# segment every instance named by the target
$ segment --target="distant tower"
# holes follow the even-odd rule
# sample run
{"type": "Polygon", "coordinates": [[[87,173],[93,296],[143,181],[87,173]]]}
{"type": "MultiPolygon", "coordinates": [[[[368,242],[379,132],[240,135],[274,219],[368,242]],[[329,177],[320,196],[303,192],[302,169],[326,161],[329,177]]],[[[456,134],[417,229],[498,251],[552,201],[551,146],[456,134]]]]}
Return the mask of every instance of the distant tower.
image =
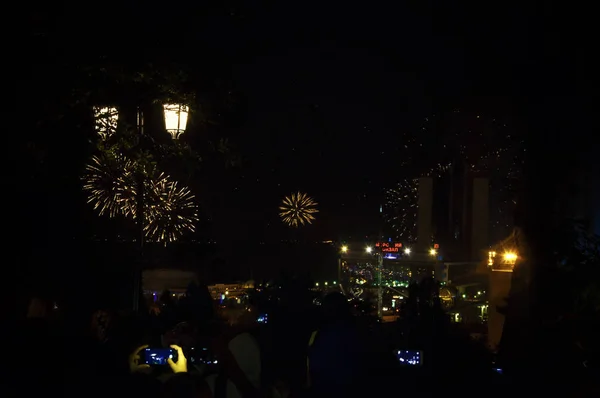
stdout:
{"type": "Polygon", "coordinates": [[[432,226],[433,185],[433,180],[429,177],[419,178],[418,193],[417,233],[417,251],[421,253],[428,252],[431,244],[432,226]]]}

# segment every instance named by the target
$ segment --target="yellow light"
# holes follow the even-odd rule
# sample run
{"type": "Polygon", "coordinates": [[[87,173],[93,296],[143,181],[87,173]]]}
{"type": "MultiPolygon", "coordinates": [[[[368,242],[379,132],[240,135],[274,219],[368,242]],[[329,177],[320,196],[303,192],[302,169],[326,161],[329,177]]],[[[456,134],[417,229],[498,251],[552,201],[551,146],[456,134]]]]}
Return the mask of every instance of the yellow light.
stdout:
{"type": "Polygon", "coordinates": [[[517,258],[518,257],[516,253],[512,252],[505,252],[503,255],[504,261],[509,264],[513,264],[516,262],[517,258]]]}
{"type": "Polygon", "coordinates": [[[410,248],[406,248],[404,252],[406,253],[404,254],[410,255],[411,251],[411,250],[410,248]]]}
{"type": "Polygon", "coordinates": [[[116,131],[118,122],[118,109],[115,107],[93,107],[94,117],[95,129],[97,133],[102,139],[105,140],[110,136],[116,131]]]}
{"type": "Polygon", "coordinates": [[[372,251],[372,247],[368,247],[370,246],[366,247],[366,251],[367,253],[371,253],[372,251]]]}
{"type": "Polygon", "coordinates": [[[437,252],[436,250],[432,248],[430,251],[430,255],[434,256],[438,253],[437,252]]]}
{"type": "Polygon", "coordinates": [[[315,286],[318,287],[319,285],[319,283],[315,283],[315,286]]]}
{"type": "Polygon", "coordinates": [[[164,111],[165,125],[166,129],[171,135],[173,139],[178,139],[181,134],[185,132],[186,127],[188,118],[189,111],[189,107],[185,105],[179,104],[163,104],[164,111]]]}
{"type": "Polygon", "coordinates": [[[325,282],[324,285],[327,286],[328,286],[328,282],[325,282]]]}
{"type": "Polygon", "coordinates": [[[489,251],[488,254],[488,266],[493,266],[495,255],[496,257],[496,252],[494,251],[489,251]]]}
{"type": "Polygon", "coordinates": [[[348,246],[345,245],[341,247],[341,251],[342,253],[346,253],[348,250],[348,246]]]}

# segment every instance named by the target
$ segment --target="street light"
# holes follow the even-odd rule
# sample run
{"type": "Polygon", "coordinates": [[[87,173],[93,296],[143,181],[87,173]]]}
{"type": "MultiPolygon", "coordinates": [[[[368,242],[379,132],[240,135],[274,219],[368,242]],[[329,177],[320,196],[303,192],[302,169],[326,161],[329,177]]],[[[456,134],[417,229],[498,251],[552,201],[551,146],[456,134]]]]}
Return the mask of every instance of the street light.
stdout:
{"type": "Polygon", "coordinates": [[[517,258],[518,257],[516,253],[512,252],[506,252],[503,254],[504,262],[507,264],[515,265],[517,258]]]}
{"type": "Polygon", "coordinates": [[[118,122],[118,109],[115,107],[104,107],[94,106],[93,109],[95,129],[96,133],[104,140],[105,140],[116,131],[118,122]]]}
{"type": "Polygon", "coordinates": [[[163,107],[164,111],[165,125],[167,132],[170,133],[173,139],[178,139],[185,131],[187,123],[189,111],[189,107],[187,105],[179,104],[164,104],[163,107]]]}
{"type": "Polygon", "coordinates": [[[430,248],[430,255],[432,256],[436,256],[437,252],[436,250],[432,248],[431,250],[430,248]]]}
{"type": "Polygon", "coordinates": [[[372,251],[372,247],[368,246],[367,248],[366,246],[366,251],[367,253],[371,253],[372,251]]]}
{"type": "Polygon", "coordinates": [[[348,246],[345,245],[341,247],[341,252],[343,253],[347,253],[348,249],[348,246]]]}
{"type": "Polygon", "coordinates": [[[404,252],[405,252],[406,255],[410,255],[411,251],[411,250],[410,248],[406,248],[404,252]]]}

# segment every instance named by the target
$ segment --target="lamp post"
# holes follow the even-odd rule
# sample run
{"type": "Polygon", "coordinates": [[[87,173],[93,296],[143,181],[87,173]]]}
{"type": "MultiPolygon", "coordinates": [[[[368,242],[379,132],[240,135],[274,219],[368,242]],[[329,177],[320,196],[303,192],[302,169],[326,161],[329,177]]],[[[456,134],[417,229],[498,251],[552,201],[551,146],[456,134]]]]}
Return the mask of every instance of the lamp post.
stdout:
{"type": "Polygon", "coordinates": [[[383,315],[383,293],[382,278],[383,258],[380,252],[375,253],[378,263],[377,267],[378,271],[377,273],[378,287],[378,318],[382,319],[383,315]]]}
{"type": "MultiPolygon", "coordinates": [[[[134,270],[133,310],[138,312],[140,302],[142,286],[142,275],[144,260],[144,252],[146,217],[145,210],[145,186],[148,178],[144,165],[137,164],[135,168],[135,183],[136,187],[135,192],[136,222],[138,230],[139,247],[139,259],[136,263],[134,270]]],[[[174,104],[170,103],[163,105],[164,118],[166,131],[171,135],[174,140],[179,138],[186,130],[189,112],[189,106],[182,104],[174,104]]],[[[119,116],[119,111],[117,107],[111,106],[104,106],[100,107],[93,107],[94,119],[94,126],[97,133],[104,142],[117,130],[119,116]]],[[[138,108],[136,114],[136,134],[140,140],[145,133],[142,109],[138,108]]]]}
{"type": "Polygon", "coordinates": [[[342,255],[348,252],[348,246],[344,245],[340,248],[340,252],[338,258],[337,276],[337,280],[339,283],[341,289],[343,293],[342,280],[342,255]]]}
{"type": "Polygon", "coordinates": [[[494,351],[497,349],[502,337],[505,320],[505,315],[498,311],[498,307],[504,306],[510,294],[512,283],[512,273],[520,255],[514,250],[509,250],[502,253],[498,253],[494,250],[488,251],[488,258],[487,262],[490,272],[489,276],[490,280],[488,298],[489,305],[488,310],[488,345],[494,351]]]}
{"type": "MultiPolygon", "coordinates": [[[[145,216],[144,205],[145,185],[145,176],[139,165],[135,169],[136,199],[135,197],[136,203],[135,204],[137,208],[136,213],[137,218],[136,222],[138,230],[139,248],[139,258],[135,265],[134,272],[134,282],[133,301],[132,305],[134,312],[138,312],[140,303],[144,262],[144,244],[145,238],[144,234],[145,216]]],[[[143,116],[142,110],[138,108],[136,112],[136,132],[140,140],[144,133],[143,116]]]]}
{"type": "Polygon", "coordinates": [[[383,315],[383,294],[382,279],[383,258],[380,252],[378,251],[373,252],[373,248],[369,246],[366,248],[366,252],[369,254],[373,253],[375,255],[377,262],[377,280],[378,288],[377,309],[377,313],[379,318],[381,319],[383,315]]]}

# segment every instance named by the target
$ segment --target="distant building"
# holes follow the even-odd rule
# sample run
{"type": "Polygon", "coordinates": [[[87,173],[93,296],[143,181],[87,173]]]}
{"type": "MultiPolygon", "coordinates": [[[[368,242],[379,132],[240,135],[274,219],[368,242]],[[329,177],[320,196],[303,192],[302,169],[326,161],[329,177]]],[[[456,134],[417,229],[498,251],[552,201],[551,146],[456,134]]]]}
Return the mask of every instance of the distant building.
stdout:
{"type": "Polygon", "coordinates": [[[208,288],[212,298],[218,300],[224,298],[237,298],[246,295],[248,289],[254,289],[254,281],[249,281],[244,283],[219,284],[209,285],[208,288]]]}

